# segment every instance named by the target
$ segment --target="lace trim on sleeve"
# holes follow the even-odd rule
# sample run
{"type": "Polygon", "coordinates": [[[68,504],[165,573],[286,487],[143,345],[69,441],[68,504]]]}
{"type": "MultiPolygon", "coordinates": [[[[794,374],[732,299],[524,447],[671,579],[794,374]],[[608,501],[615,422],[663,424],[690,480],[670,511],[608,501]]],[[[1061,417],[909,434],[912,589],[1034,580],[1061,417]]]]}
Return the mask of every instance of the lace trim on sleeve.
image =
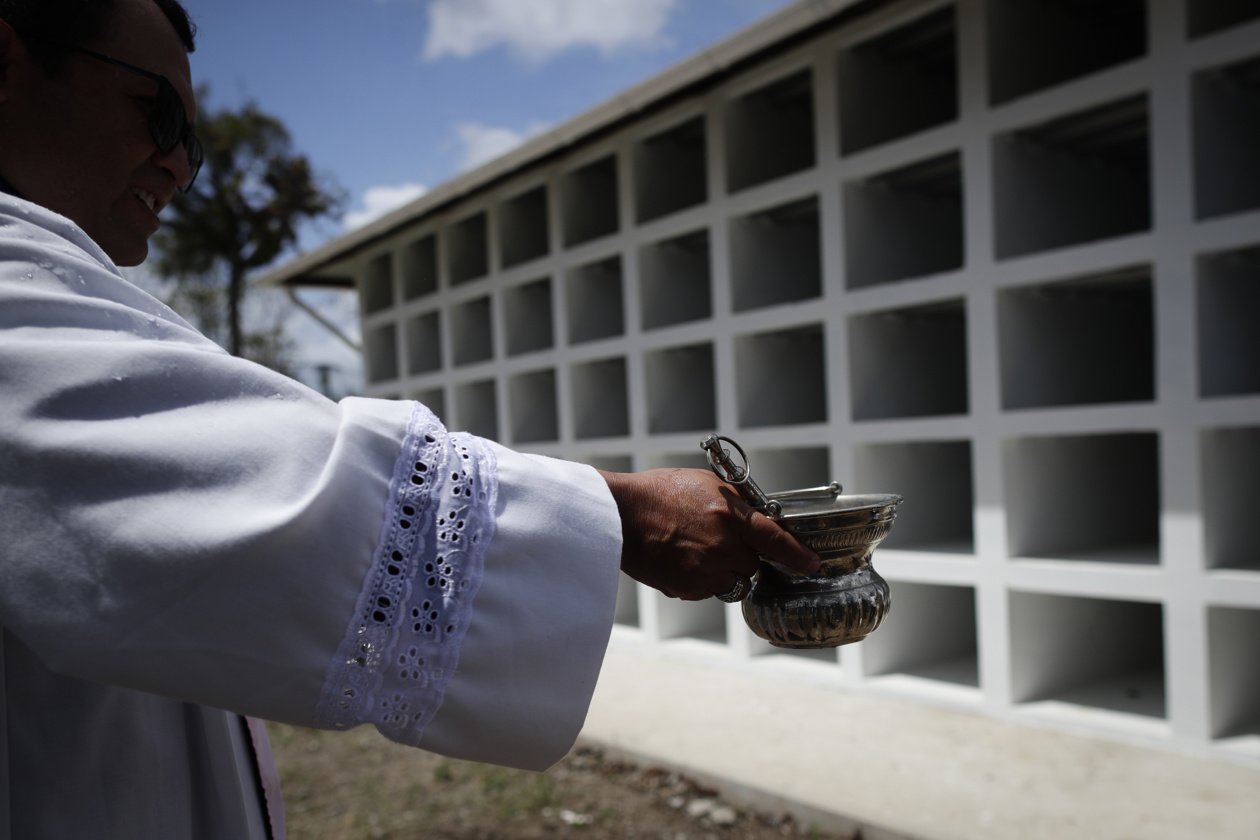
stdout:
{"type": "Polygon", "coordinates": [[[318,727],[340,730],[371,722],[389,739],[415,746],[441,703],[469,622],[472,602],[482,580],[485,552],[493,533],[497,484],[494,455],[478,438],[448,432],[426,407],[416,404],[392,479],[382,532],[350,624],[327,673],[315,714],[318,727]]]}

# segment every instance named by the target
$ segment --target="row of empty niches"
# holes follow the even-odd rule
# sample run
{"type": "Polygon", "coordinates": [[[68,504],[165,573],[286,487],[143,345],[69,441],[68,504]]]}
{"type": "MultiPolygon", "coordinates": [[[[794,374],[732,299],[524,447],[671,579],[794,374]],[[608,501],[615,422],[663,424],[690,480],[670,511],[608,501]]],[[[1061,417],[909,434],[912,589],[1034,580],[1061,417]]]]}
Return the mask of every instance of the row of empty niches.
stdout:
{"type": "Polygon", "coordinates": [[[1260,497],[1260,426],[1205,429],[1200,434],[1202,509],[1205,560],[1209,568],[1227,568],[1260,570],[1260,525],[1255,514],[1255,500],[1260,497]]]}
{"type": "MultiPolygon", "coordinates": [[[[1155,358],[1151,278],[1148,268],[1138,267],[1085,278],[1002,290],[997,294],[1003,408],[1016,409],[1147,400],[1153,399],[1155,358]]],[[[958,300],[850,316],[850,385],[854,420],[965,414],[968,410],[967,327],[964,301],[958,300]]],[[[1200,365],[1203,394],[1211,396],[1260,392],[1260,342],[1251,326],[1260,314],[1260,248],[1203,258],[1199,277],[1200,365]]],[[[736,337],[740,425],[754,426],[825,421],[825,377],[821,326],[736,337]]],[[[653,350],[647,353],[648,401],[652,432],[692,430],[714,425],[714,373],[710,345],[653,350]]],[[[614,260],[570,274],[570,325],[575,342],[622,333],[621,275],[614,260]]],[[[550,280],[542,280],[505,290],[505,320],[509,355],[552,346],[550,280]]],[[[490,298],[482,297],[453,306],[450,311],[455,365],[479,362],[494,357],[490,298]]],[[[437,312],[409,319],[406,332],[408,371],[415,375],[441,368],[441,330],[437,312]]],[[[391,326],[370,333],[368,353],[374,382],[394,377],[397,347],[391,326]]],[[[695,261],[703,250],[679,244],[680,253],[656,255],[663,260],[695,261]]]]}
{"type": "MultiPolygon", "coordinates": [[[[1009,410],[1152,400],[1156,362],[1152,281],[1149,267],[1137,266],[1080,278],[998,290],[999,353],[1003,407],[1009,410]]],[[[850,316],[850,376],[854,420],[865,420],[967,413],[968,408],[966,314],[962,299],[850,316]]],[[[1198,283],[1199,387],[1203,397],[1260,394],[1260,338],[1252,326],[1260,315],[1260,248],[1253,247],[1200,257],[1198,283]]],[[[706,316],[710,301],[707,233],[699,232],[644,248],[642,298],[645,327],[653,328],[706,316]]],[[[615,258],[571,271],[568,277],[571,342],[578,343],[623,333],[620,262],[615,258]]],[[[553,347],[551,280],[544,279],[505,289],[503,310],[509,356],[553,347]]],[[[455,365],[486,361],[494,356],[490,297],[480,297],[450,307],[455,365]]],[[[409,319],[406,330],[408,372],[414,375],[439,369],[443,360],[439,314],[431,312],[409,319]]],[[[760,393],[765,376],[756,368],[778,339],[744,337],[740,345],[751,368],[740,375],[744,393],[760,393]]],[[[392,338],[369,339],[374,381],[387,378],[395,350],[392,338]]],[[[806,351],[791,368],[809,381],[818,383],[817,353],[806,351]]],[[[708,367],[683,387],[707,387],[713,379],[708,367]]],[[[758,411],[749,403],[742,415],[746,425],[761,425],[758,411]]],[[[657,390],[676,391],[663,373],[657,390]]],[[[655,352],[666,360],[677,354],[668,350],[655,352]]]]}
{"type": "Polygon", "coordinates": [[[556,374],[552,368],[513,375],[507,381],[511,427],[510,436],[514,443],[527,443],[559,440],[559,419],[557,407],[556,374]]]}
{"type": "MultiPolygon", "coordinates": [[[[487,238],[487,216],[483,211],[449,225],[444,234],[446,269],[450,284],[455,285],[485,276],[489,269],[487,238]]],[[[428,234],[398,249],[397,271],[400,277],[403,300],[412,300],[435,292],[439,285],[439,248],[437,234],[428,234]]],[[[395,305],[395,265],[394,252],[387,252],[372,259],[365,269],[360,283],[362,307],[365,315],[395,305]]]]}
{"type": "Polygon", "coordinates": [[[392,253],[387,252],[370,260],[364,268],[360,285],[360,305],[364,314],[369,314],[386,309],[395,305],[393,279],[394,266],[392,253]]]}
{"type": "MultiPolygon", "coordinates": [[[[866,677],[904,675],[970,687],[979,687],[976,597],[974,588],[967,586],[931,584],[889,580],[891,606],[886,618],[877,630],[861,642],[862,669],[866,677]]],[[[879,566],[878,549],[873,560],[875,567],[879,566]]]]}
{"type": "MultiPolygon", "coordinates": [[[[1139,96],[1002,135],[995,140],[999,256],[1010,256],[1149,228],[1149,131],[1146,98],[1139,96]]],[[[956,12],[950,6],[839,53],[838,107],[842,153],[849,154],[957,119],[956,12]]],[[[1065,0],[1013,0],[987,4],[991,95],[999,103],[1145,54],[1146,23],[1142,0],[1087,4],[1065,0]]],[[[914,182],[924,174],[910,170],[850,184],[846,189],[851,244],[872,241],[861,233],[869,224],[878,232],[891,217],[893,232],[876,236],[870,251],[849,264],[851,288],[953,268],[960,264],[961,192],[955,158],[953,174],[934,186],[914,182]],[[894,247],[898,229],[917,233],[913,249],[894,247]],[[896,267],[897,254],[907,252],[910,266],[896,267]],[[873,192],[881,187],[893,195],[882,200],[873,192]]],[[[1201,218],[1260,208],[1260,159],[1252,152],[1260,142],[1260,56],[1200,71],[1192,77],[1196,213],[1201,218]]],[[[726,107],[727,181],[732,192],[809,168],[815,164],[812,71],[803,70],[730,101],[726,107]]],[[[639,141],[632,149],[635,218],[640,224],[708,200],[705,122],[698,117],[639,141]]],[[[563,246],[572,247],[620,230],[617,157],[610,155],[562,175],[559,190],[563,246]]],[[[500,264],[506,269],[550,252],[548,189],[540,186],[501,201],[496,208],[500,264]]],[[[479,278],[490,271],[488,214],[483,211],[450,224],[443,233],[446,273],[452,286],[479,278]]],[[[429,294],[438,287],[438,236],[432,233],[400,249],[399,266],[404,300],[429,294]]],[[[365,313],[393,305],[393,261],[387,254],[370,263],[363,280],[365,313]]],[[[1256,17],[1252,1],[1226,0],[1220,9],[1190,5],[1191,24],[1206,29],[1256,17]]]]}
{"type": "Polygon", "coordinates": [[[985,6],[990,103],[998,104],[1080,78],[1144,56],[1147,50],[1147,0],[1109,0],[1105,2],[1081,2],[1077,0],[990,0],[985,6]]]}
{"type": "Polygon", "coordinates": [[[611,358],[576,364],[570,368],[570,381],[573,410],[573,433],[576,440],[624,436],[629,434],[629,409],[626,362],[624,358],[611,358]]]}
{"type": "Polygon", "coordinates": [[[878,443],[857,445],[854,449],[852,481],[845,491],[853,493],[896,493],[904,498],[897,511],[897,523],[880,548],[969,555],[975,551],[973,515],[974,503],[971,441],[965,440],[878,443]]]}
{"type": "Polygon", "coordinates": [[[1155,339],[1153,294],[1149,267],[1137,267],[1069,281],[1002,290],[997,294],[1002,405],[1007,409],[1016,409],[1153,400],[1155,387],[1155,339]]]}
{"type": "MultiPolygon", "coordinates": [[[[710,317],[711,309],[709,232],[700,231],[642,247],[640,254],[640,294],[644,329],[653,329],[710,317]]],[[[565,314],[569,343],[577,344],[620,336],[625,332],[622,263],[620,257],[612,257],[569,270],[565,275],[565,314]]],[[[504,289],[503,297],[507,354],[511,356],[553,348],[555,341],[553,325],[553,293],[551,279],[544,278],[504,289]]]]}
{"type": "Polygon", "coordinates": [[[433,311],[410,318],[405,325],[407,368],[409,375],[417,375],[440,370],[443,364],[441,320],[439,311],[433,311]]]}
{"type": "Polygon", "coordinates": [[[447,270],[450,285],[456,285],[474,280],[486,275],[489,270],[488,227],[487,213],[481,212],[454,223],[447,229],[445,238],[447,270]]]}
{"type": "Polygon", "coordinates": [[[738,424],[744,428],[817,423],[825,423],[828,418],[827,405],[828,399],[825,339],[823,325],[817,324],[735,337],[736,392],[738,424]]]}
{"type": "Polygon", "coordinates": [[[366,374],[369,382],[379,382],[397,379],[399,375],[399,343],[397,325],[390,323],[366,331],[364,338],[364,351],[366,374]]]}
{"type": "MultiPolygon", "coordinates": [[[[841,51],[837,61],[838,112],[841,153],[847,155],[953,121],[958,117],[958,15],[952,6],[940,9],[841,51]]],[[[1104,4],[1072,0],[994,0],[985,5],[990,103],[999,104],[1082,78],[1146,55],[1147,24],[1145,0],[1116,0],[1104,4]]],[[[1229,18],[1229,12],[1201,17],[1229,18]]]]}
{"type": "Polygon", "coordinates": [[[569,344],[579,344],[619,336],[625,333],[622,262],[620,256],[614,256],[570,270],[565,274],[565,305],[569,344]]]}
{"type": "MultiPolygon", "coordinates": [[[[892,609],[879,629],[862,642],[862,672],[868,677],[903,675],[969,687],[979,687],[976,603],[973,587],[889,581],[892,609]]],[[[658,596],[658,631],[662,639],[687,638],[716,642],[729,642],[732,629],[727,622],[743,623],[737,611],[726,610],[716,599],[694,602],[670,600],[658,596]]],[[[798,650],[778,648],[754,638],[749,651],[755,656],[784,655],[835,665],[839,662],[837,649],[798,650]]],[[[747,632],[741,625],[737,632],[747,632]]]]}
{"type": "MultiPolygon", "coordinates": [[[[824,339],[822,325],[808,325],[789,329],[737,336],[735,340],[737,409],[740,427],[752,427],[818,423],[827,421],[827,397],[824,339]]],[[[644,356],[649,433],[656,434],[712,430],[716,425],[716,382],[713,347],[709,342],[647,351],[644,356]]],[[[575,404],[581,413],[583,404],[590,403],[590,415],[607,418],[592,424],[591,428],[621,428],[608,406],[620,405],[610,402],[601,410],[596,400],[610,397],[600,392],[595,400],[582,399],[575,379],[575,404]]],[[[624,366],[611,380],[602,369],[598,382],[624,382],[624,366]]]]}
{"type": "MultiPolygon", "coordinates": [[[[805,326],[735,337],[739,422],[742,427],[770,426],[827,422],[827,396],[823,326],[805,326]]],[[[716,381],[713,346],[708,342],[646,351],[644,358],[649,433],[655,434],[712,430],[716,425],[716,381]]],[[[619,357],[574,364],[569,368],[575,439],[625,436],[629,431],[629,408],[626,360],[619,357]]],[[[555,373],[550,370],[518,374],[509,379],[509,410],[513,442],[551,441],[559,438],[555,373]]],[[[368,354],[374,381],[397,377],[397,329],[391,324],[369,333],[368,354]]],[[[490,419],[497,416],[491,379],[491,395],[459,397],[459,391],[473,386],[456,385],[456,420],[467,428],[492,428],[490,419]]],[[[436,312],[409,321],[409,331],[422,334],[411,360],[429,363],[441,354],[432,337],[438,333],[436,312]]],[[[480,298],[452,311],[461,313],[455,328],[488,339],[488,299],[480,298]]],[[[456,342],[456,353],[485,352],[490,349],[479,341],[456,342]]]]}
{"type": "MultiPolygon", "coordinates": [[[[546,188],[541,186],[500,202],[497,214],[500,262],[505,269],[546,255],[550,251],[549,217],[546,188]]],[[[486,276],[490,269],[488,216],[484,211],[452,223],[443,233],[443,247],[446,274],[451,285],[455,286],[486,276]]],[[[398,249],[398,266],[403,300],[413,300],[436,292],[439,287],[439,252],[438,235],[432,232],[398,249]]],[[[369,262],[361,282],[363,309],[366,314],[395,305],[393,253],[385,253],[369,262]]]]}
{"type": "Polygon", "coordinates": [[[667,598],[659,593],[652,593],[657,600],[657,633],[661,639],[688,638],[723,644],[728,642],[727,612],[723,603],[715,598],[698,601],[685,601],[667,598]]]}
{"type": "MultiPolygon", "coordinates": [[[[1152,718],[1167,717],[1163,608],[1160,604],[1015,591],[1009,594],[1012,699],[1018,704],[1068,704],[1152,718]]],[[[869,678],[902,675],[979,688],[976,594],[971,586],[920,583],[890,580],[892,609],[879,629],[861,643],[863,675],[869,678]]],[[[1218,738],[1260,734],[1260,608],[1210,607],[1207,612],[1212,735],[1218,738]]],[[[817,651],[816,657],[834,661],[834,651],[817,651]]],[[[712,636],[718,628],[714,620],[704,628],[712,636]]]]}
{"type": "MultiPolygon", "coordinates": [[[[824,338],[821,324],[735,337],[736,390],[739,425],[744,428],[827,422],[827,397],[824,338]]],[[[659,434],[710,430],[716,426],[716,381],[713,346],[709,342],[647,351],[644,355],[649,434],[659,434]]]]}
{"type": "Polygon", "coordinates": [[[1260,317],[1260,246],[1200,256],[1197,267],[1197,280],[1199,372],[1199,393],[1205,397],[1225,397],[1260,393],[1260,335],[1254,327],[1260,317]]]}
{"type": "Polygon", "coordinates": [[[504,201],[499,206],[498,213],[500,260],[504,269],[547,255],[550,249],[549,216],[546,186],[540,186],[504,201]]]}
{"type": "Polygon", "coordinates": [[[707,174],[706,129],[703,117],[698,117],[639,141],[633,148],[633,162],[636,220],[641,224],[687,208],[705,203],[708,198],[707,174]]]}
{"type": "Polygon", "coordinates": [[[851,316],[849,320],[849,383],[853,419],[858,421],[965,414],[969,408],[966,311],[964,300],[958,299],[929,304],[851,316]]]}
{"type": "Polygon", "coordinates": [[[1209,691],[1211,733],[1214,738],[1225,738],[1260,735],[1260,608],[1208,607],[1209,691]]]}
{"type": "MultiPolygon", "coordinates": [[[[622,335],[625,331],[620,257],[611,258],[570,270],[565,277],[568,338],[573,345],[622,335]]],[[[544,278],[507,288],[503,292],[504,332],[509,356],[549,349],[554,345],[551,280],[544,278]]],[[[459,366],[488,361],[495,357],[493,306],[489,295],[452,304],[449,309],[453,364],[459,366]]],[[[436,370],[441,366],[441,334],[437,312],[413,317],[408,323],[408,341],[415,340],[415,347],[409,347],[412,374],[436,370]]]]}
{"type": "MultiPolygon", "coordinates": [[[[551,348],[553,341],[550,281],[545,279],[503,290],[504,304],[503,308],[508,356],[551,348]]],[[[454,366],[461,366],[488,361],[494,358],[494,318],[490,296],[483,296],[452,304],[447,311],[451,334],[451,350],[454,366]]],[[[407,370],[410,375],[419,375],[439,370],[443,368],[443,341],[441,312],[436,310],[409,317],[405,323],[407,370]]]]}
{"type": "Polygon", "coordinates": [[[816,161],[813,71],[806,68],[729,101],[724,108],[724,133],[727,188],[734,192],[813,167],[816,161]]]}
{"type": "Polygon", "coordinates": [[[701,230],[641,247],[639,257],[641,311],[643,329],[650,330],[710,318],[712,311],[710,236],[707,230],[701,230]]]}
{"type": "MultiPolygon", "coordinates": [[[[948,6],[842,51],[837,55],[837,108],[841,154],[850,154],[956,120],[958,112],[956,13],[948,6]]],[[[817,158],[813,73],[803,69],[728,102],[724,112],[727,186],[734,192],[814,167],[817,158]]]]}
{"type": "Polygon", "coordinates": [[[1161,499],[1158,437],[1154,432],[1121,433],[1014,438],[1003,441],[1003,464],[1009,552],[1012,557],[1143,564],[1159,564],[1161,499]]]}
{"type": "Polygon", "coordinates": [[[847,182],[844,187],[844,232],[847,286],[853,289],[959,269],[964,264],[964,228],[961,156],[954,152],[863,179],[847,182]]]}
{"type": "Polygon", "coordinates": [[[1009,595],[1012,700],[1021,704],[1051,705],[1064,703],[1154,718],[1166,718],[1166,694],[1163,608],[1161,604],[1016,591],[1009,595]]]}
{"type": "Polygon", "coordinates": [[[1203,37],[1260,18],[1260,0],[1188,0],[1186,5],[1188,34],[1192,37],[1203,37]]]}
{"type": "Polygon", "coordinates": [[[453,386],[454,412],[447,422],[449,427],[494,440],[501,440],[498,413],[498,394],[494,378],[469,382],[458,383],[453,386]]]}
{"type": "Polygon", "coordinates": [[[838,115],[841,153],[847,155],[955,120],[958,113],[957,27],[955,10],[951,5],[840,52],[837,58],[838,115]]]}
{"type": "Polygon", "coordinates": [[[810,197],[763,210],[730,220],[730,240],[732,306],[735,312],[816,298],[822,295],[821,232],[818,198],[810,197]]]}
{"type": "Polygon", "coordinates": [[[1201,71],[1193,77],[1192,89],[1193,103],[1192,122],[1193,128],[1196,216],[1201,219],[1260,208],[1260,155],[1256,151],[1260,146],[1260,55],[1246,60],[1201,71]]]}
{"type": "Polygon", "coordinates": [[[560,199],[564,247],[572,247],[581,243],[615,233],[619,228],[619,200],[617,158],[611,155],[565,174],[560,181],[560,199]]]}
{"type": "Polygon", "coordinates": [[[544,278],[511,287],[505,288],[503,292],[503,307],[507,354],[512,356],[553,348],[554,342],[552,285],[550,279],[544,278]]]}
{"type": "MultiPolygon", "coordinates": [[[[560,183],[561,213],[565,246],[570,247],[617,231],[619,227],[615,158],[611,156],[563,176],[560,183]]],[[[497,246],[500,268],[506,269],[544,257],[551,251],[550,213],[547,186],[538,186],[499,202],[496,209],[497,246]]],[[[452,223],[442,233],[442,250],[446,273],[450,285],[455,286],[487,276],[491,268],[489,214],[483,211],[452,223]]],[[[431,233],[402,249],[401,270],[404,299],[413,299],[434,292],[438,287],[439,248],[437,235],[431,233]]],[[[369,269],[368,282],[373,280],[373,269],[369,269]]]]}
{"type": "Polygon", "coordinates": [[[1098,106],[994,137],[993,148],[996,253],[1000,259],[1147,231],[1151,225],[1149,115],[1146,95],[1138,95],[1098,106]]]}
{"type": "MultiPolygon", "coordinates": [[[[578,440],[626,436],[629,432],[629,410],[625,359],[620,357],[574,364],[568,369],[573,411],[573,435],[578,440]]],[[[520,444],[557,441],[561,437],[557,372],[553,367],[510,375],[506,378],[508,433],[509,442],[520,444]]],[[[442,389],[432,389],[414,397],[427,404],[441,417],[458,428],[489,438],[500,439],[498,395],[494,378],[453,385],[455,416],[447,417],[442,389]],[[427,400],[440,400],[440,409],[427,400]]]]}

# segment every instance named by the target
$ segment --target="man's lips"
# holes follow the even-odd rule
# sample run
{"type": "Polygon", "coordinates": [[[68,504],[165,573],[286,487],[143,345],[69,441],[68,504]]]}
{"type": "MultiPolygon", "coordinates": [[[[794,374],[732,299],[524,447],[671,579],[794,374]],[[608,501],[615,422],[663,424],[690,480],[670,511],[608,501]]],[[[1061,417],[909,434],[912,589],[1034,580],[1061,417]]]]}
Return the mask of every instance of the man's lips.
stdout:
{"type": "Polygon", "coordinates": [[[164,208],[169,201],[169,196],[164,197],[159,194],[140,187],[133,187],[131,193],[147,206],[149,210],[156,215],[164,208]]]}

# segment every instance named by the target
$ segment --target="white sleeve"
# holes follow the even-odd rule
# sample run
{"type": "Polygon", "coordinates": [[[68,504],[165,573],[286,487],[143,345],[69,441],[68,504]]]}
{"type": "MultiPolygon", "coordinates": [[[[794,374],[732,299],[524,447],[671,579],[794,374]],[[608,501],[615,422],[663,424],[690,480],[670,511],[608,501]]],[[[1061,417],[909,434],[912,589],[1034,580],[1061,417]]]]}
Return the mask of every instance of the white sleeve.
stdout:
{"type": "Polygon", "coordinates": [[[399,741],[503,763],[538,766],[562,754],[580,727],[611,622],[621,537],[615,507],[598,474],[585,468],[518,455],[472,437],[446,434],[427,411],[410,403],[353,398],[336,405],[290,379],[225,354],[161,304],[126,283],[90,240],[62,218],[4,196],[0,208],[0,622],[58,673],[295,724],[349,726],[369,721],[399,741]],[[409,497],[399,492],[428,433],[438,442],[441,463],[472,463],[472,471],[445,471],[444,492],[468,490],[488,515],[479,515],[480,546],[448,566],[447,583],[467,582],[443,605],[441,632],[433,667],[412,667],[424,710],[409,708],[413,723],[401,726],[399,680],[415,633],[430,577],[440,590],[442,576],[424,572],[450,509],[438,503],[414,530],[438,538],[415,556],[418,585],[407,590],[380,588],[409,497]],[[375,673],[366,680],[341,680],[378,609],[394,624],[372,636],[375,673]],[[352,715],[341,704],[347,688],[357,691],[352,715]],[[384,591],[407,596],[379,604],[384,591]]]}
{"type": "Polygon", "coordinates": [[[612,627],[621,547],[618,512],[604,479],[590,467],[519,453],[491,444],[498,462],[498,500],[495,536],[486,555],[484,580],[475,601],[473,619],[460,649],[458,669],[446,689],[446,700],[420,740],[422,747],[457,757],[543,770],[568,752],[584,721],[612,627]]]}
{"type": "Polygon", "coordinates": [[[542,770],[563,756],[574,742],[585,716],[611,629],[620,553],[620,523],[610,491],[595,469],[565,462],[515,453],[480,438],[446,431],[427,409],[416,406],[391,482],[382,531],[354,611],[322,689],[316,725],[340,729],[370,722],[392,740],[464,758],[542,770]]]}

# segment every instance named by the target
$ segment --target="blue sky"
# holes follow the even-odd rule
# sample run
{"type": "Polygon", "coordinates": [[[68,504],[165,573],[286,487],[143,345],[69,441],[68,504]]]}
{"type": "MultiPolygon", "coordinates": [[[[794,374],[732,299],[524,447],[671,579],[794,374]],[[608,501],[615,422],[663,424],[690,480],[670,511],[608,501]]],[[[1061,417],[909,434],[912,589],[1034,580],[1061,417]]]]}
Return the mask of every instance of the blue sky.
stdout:
{"type": "Polygon", "coordinates": [[[200,29],[197,51],[191,57],[194,81],[211,85],[210,109],[235,105],[250,98],[288,125],[297,148],[346,190],[351,212],[365,211],[364,198],[408,197],[440,183],[532,134],[561,122],[788,4],[788,0],[185,0],[200,29]]]}
{"type": "MultiPolygon", "coordinates": [[[[300,244],[307,250],[501,153],[535,133],[557,125],[789,4],[791,0],[184,0],[199,29],[197,48],[191,59],[194,83],[209,85],[208,109],[215,110],[251,100],[286,124],[297,150],[309,156],[316,170],[336,182],[347,195],[347,216],[306,231],[300,244]]],[[[361,385],[361,359],[302,313],[294,313],[285,323],[299,344],[299,377],[315,385],[317,365],[332,365],[335,393],[355,392],[361,385]]],[[[354,296],[308,292],[303,296],[352,334],[358,335],[354,296]]]]}

